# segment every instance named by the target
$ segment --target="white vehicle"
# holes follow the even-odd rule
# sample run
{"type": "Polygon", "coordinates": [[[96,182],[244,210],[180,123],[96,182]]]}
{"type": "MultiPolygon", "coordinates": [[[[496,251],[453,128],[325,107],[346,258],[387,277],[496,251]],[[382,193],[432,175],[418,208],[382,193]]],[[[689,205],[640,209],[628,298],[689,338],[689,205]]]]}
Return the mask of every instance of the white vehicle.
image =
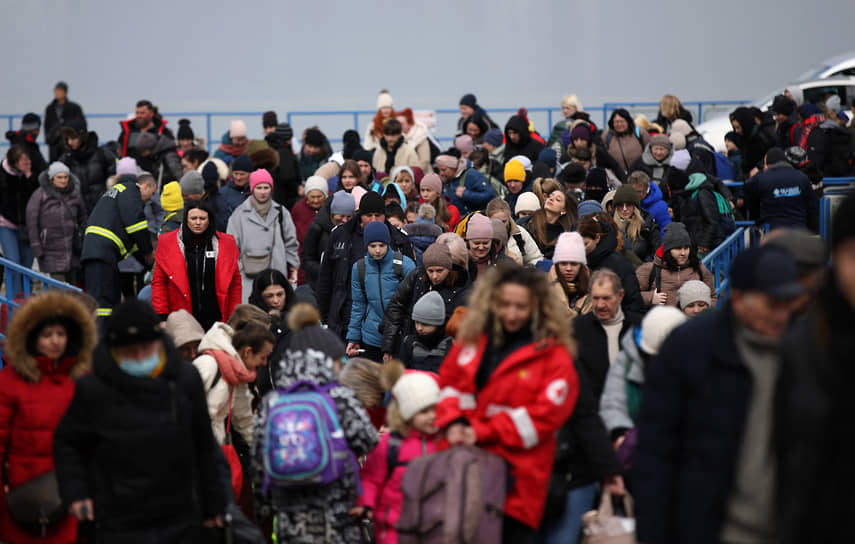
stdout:
{"type": "MultiPolygon", "coordinates": [[[[821,97],[827,93],[837,94],[841,100],[841,106],[846,110],[855,96],[855,77],[843,77],[839,76],[833,78],[804,81],[784,86],[764,97],[750,104],[764,111],[770,107],[775,96],[783,93],[786,88],[798,87],[802,90],[804,103],[817,103],[821,97]]],[[[732,130],[728,114],[705,121],[695,128],[717,151],[725,151],[724,135],[732,130]]],[[[851,69],[855,72],[855,58],[851,58],[853,65],[851,69]]]]}
{"type": "Polygon", "coordinates": [[[819,79],[825,79],[837,76],[850,76],[855,77],[855,51],[854,51],[832,57],[823,61],[816,66],[810,69],[805,72],[794,81],[798,82],[802,82],[819,79]]]}

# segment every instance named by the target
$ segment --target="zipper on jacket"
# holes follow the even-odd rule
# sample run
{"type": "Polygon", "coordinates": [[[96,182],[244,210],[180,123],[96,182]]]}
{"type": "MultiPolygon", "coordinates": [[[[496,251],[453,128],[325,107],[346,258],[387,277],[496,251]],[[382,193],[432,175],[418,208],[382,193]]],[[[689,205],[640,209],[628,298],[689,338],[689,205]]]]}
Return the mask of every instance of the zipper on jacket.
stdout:
{"type": "MultiPolygon", "coordinates": [[[[385,307],[383,298],[382,277],[382,268],[381,263],[375,260],[375,264],[377,264],[378,270],[379,300],[383,314],[385,314],[385,307]]],[[[387,251],[392,248],[388,248],[387,250],[387,251]]]]}

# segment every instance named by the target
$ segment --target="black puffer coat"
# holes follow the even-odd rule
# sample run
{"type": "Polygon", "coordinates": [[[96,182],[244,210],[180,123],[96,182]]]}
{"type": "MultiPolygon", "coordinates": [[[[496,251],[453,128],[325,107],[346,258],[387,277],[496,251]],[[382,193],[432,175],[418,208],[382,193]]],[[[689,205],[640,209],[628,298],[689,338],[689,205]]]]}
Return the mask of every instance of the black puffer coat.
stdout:
{"type": "MultiPolygon", "coordinates": [[[[29,199],[38,187],[38,174],[33,168],[31,177],[27,178],[10,165],[5,157],[0,165],[0,215],[19,227],[24,227],[26,220],[25,211],[29,199]]],[[[21,231],[23,236],[27,235],[25,229],[21,231]]]]}
{"type": "Polygon", "coordinates": [[[640,209],[643,222],[639,236],[634,240],[630,240],[619,221],[618,225],[622,230],[621,232],[625,243],[625,247],[630,250],[643,262],[652,261],[656,250],[661,246],[662,240],[660,230],[654,221],[652,217],[647,211],[640,209]]]}
{"type": "Polygon", "coordinates": [[[60,159],[80,181],[82,195],[86,204],[87,212],[91,212],[100,197],[106,190],[106,180],[115,170],[115,164],[108,159],[103,150],[98,147],[98,135],[94,132],[90,131],[83,142],[81,148],[77,150],[73,150],[66,148],[60,159]]]}
{"type": "Polygon", "coordinates": [[[313,222],[309,227],[307,231],[301,247],[300,259],[301,267],[305,272],[305,282],[316,292],[322,257],[327,245],[330,233],[333,228],[328,206],[324,206],[318,211],[313,222]]]}
{"type": "Polygon", "coordinates": [[[383,333],[382,351],[385,353],[398,354],[401,339],[415,332],[414,323],[411,317],[413,306],[422,296],[430,291],[437,291],[443,298],[445,304],[446,322],[457,306],[465,305],[471,286],[467,271],[458,265],[453,265],[453,272],[458,276],[452,287],[445,284],[433,285],[428,278],[424,266],[420,266],[415,269],[401,282],[386,309],[385,315],[380,327],[383,333]]]}
{"type": "Polygon", "coordinates": [[[41,173],[49,167],[41,152],[39,146],[29,133],[18,131],[6,131],[6,137],[11,146],[17,145],[22,147],[30,158],[32,163],[32,173],[35,178],[41,173]]]}
{"type": "Polygon", "coordinates": [[[609,269],[617,274],[621,280],[624,296],[621,305],[625,315],[629,317],[642,317],[646,311],[638,281],[633,268],[627,259],[616,252],[617,244],[616,234],[609,228],[609,233],[603,236],[597,246],[587,257],[588,266],[592,272],[602,268],[609,269]]]}
{"type": "Polygon", "coordinates": [[[131,376],[121,370],[106,345],[102,344],[95,349],[93,373],[78,380],[73,400],[54,435],[54,453],[61,496],[65,504],[92,497],[98,522],[98,541],[108,543],[150,542],[199,543],[197,532],[203,520],[224,513],[225,498],[216,463],[217,449],[211,427],[202,381],[195,369],[184,362],[169,340],[164,340],[167,361],[161,375],[156,378],[131,376]]]}
{"type": "Polygon", "coordinates": [[[504,160],[506,164],[513,156],[523,155],[529,158],[532,162],[536,161],[541,150],[545,147],[544,144],[532,138],[526,121],[522,116],[516,115],[509,119],[505,126],[505,141],[504,160]],[[508,129],[519,132],[520,138],[519,143],[514,144],[508,136],[508,129]]]}

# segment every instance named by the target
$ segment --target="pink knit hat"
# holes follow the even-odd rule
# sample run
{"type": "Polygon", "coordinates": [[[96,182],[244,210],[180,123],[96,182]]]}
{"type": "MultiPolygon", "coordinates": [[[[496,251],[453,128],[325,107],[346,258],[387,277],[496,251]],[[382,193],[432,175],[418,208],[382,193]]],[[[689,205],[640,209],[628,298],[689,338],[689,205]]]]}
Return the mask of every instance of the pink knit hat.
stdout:
{"type": "Polygon", "coordinates": [[[474,149],[474,145],[471,136],[467,134],[465,134],[455,138],[454,142],[454,146],[462,153],[471,153],[474,149]]]}
{"type": "Polygon", "coordinates": [[[482,239],[493,240],[493,228],[491,220],[478,212],[471,217],[466,226],[466,240],[475,240],[482,239]]]}
{"type": "Polygon", "coordinates": [[[352,189],[351,193],[354,198],[356,208],[354,209],[359,210],[360,201],[363,196],[367,193],[367,190],[362,187],[357,185],[352,189]]]}
{"type": "Polygon", "coordinates": [[[265,169],[257,169],[250,174],[250,178],[249,183],[250,187],[250,191],[253,191],[255,187],[259,184],[266,183],[270,185],[272,190],[274,183],[273,179],[269,172],[265,169]]]}
{"type": "Polygon", "coordinates": [[[424,176],[421,182],[420,187],[426,187],[431,189],[438,193],[442,193],[442,182],[440,177],[436,173],[432,173],[424,176]]]}
{"type": "MultiPolygon", "coordinates": [[[[451,155],[440,155],[436,157],[436,161],[437,166],[449,168],[457,169],[459,165],[459,159],[451,155]]],[[[422,182],[424,183],[424,179],[422,182]]]]}
{"type": "Polygon", "coordinates": [[[578,232],[565,232],[560,234],[557,240],[552,261],[555,263],[568,262],[587,264],[586,253],[583,239],[578,232]]]}
{"type": "Polygon", "coordinates": [[[247,128],[245,122],[241,120],[232,120],[230,124],[229,135],[231,138],[240,137],[247,137],[247,128]]]}

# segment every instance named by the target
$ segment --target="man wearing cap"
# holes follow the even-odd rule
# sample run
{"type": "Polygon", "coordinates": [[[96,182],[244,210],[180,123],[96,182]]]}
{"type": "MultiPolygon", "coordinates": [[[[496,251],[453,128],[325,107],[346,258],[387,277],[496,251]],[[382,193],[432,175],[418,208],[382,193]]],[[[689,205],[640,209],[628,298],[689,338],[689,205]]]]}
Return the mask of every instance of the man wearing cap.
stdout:
{"type": "MultiPolygon", "coordinates": [[[[775,507],[776,458],[773,446],[773,425],[775,386],[782,363],[778,351],[784,333],[790,323],[792,302],[805,291],[798,280],[796,264],[788,253],[776,247],[764,246],[746,250],[736,257],[730,270],[731,298],[722,310],[701,314],[673,332],[647,370],[644,397],[637,423],[639,442],[633,459],[633,481],[637,505],[637,537],[640,542],[705,544],[778,542],[786,533],[781,530],[779,511],[775,507]]],[[[804,541],[817,541],[811,536],[804,541]]]]}
{"type": "Polygon", "coordinates": [[[232,214],[244,201],[250,194],[249,178],[254,169],[252,161],[245,153],[233,160],[230,166],[232,175],[227,179],[225,184],[219,191],[217,198],[217,227],[219,231],[225,232],[229,218],[232,214]]]}
{"type": "Polygon", "coordinates": [[[809,178],[802,172],[793,168],[786,159],[785,153],[781,148],[773,147],[766,153],[764,170],[745,182],[743,189],[747,208],[751,217],[759,225],[768,224],[771,229],[780,228],[806,228],[814,232],[818,232],[819,214],[819,206],[817,197],[811,186],[809,178]]]}
{"type": "Polygon", "coordinates": [[[212,432],[202,380],[193,367],[184,363],[179,353],[160,327],[160,320],[150,305],[133,299],[117,308],[107,324],[105,335],[93,355],[93,373],[78,380],[72,402],[54,434],[54,453],[59,491],[64,503],[78,520],[96,521],[98,541],[105,542],[198,543],[202,526],[221,526],[226,500],[217,466],[218,450],[212,432]]]}
{"type": "Polygon", "coordinates": [[[40,132],[41,120],[37,114],[31,112],[24,115],[21,122],[20,129],[17,131],[10,130],[5,133],[6,138],[12,146],[17,145],[22,147],[26,152],[32,163],[31,171],[35,179],[38,179],[39,174],[47,169],[48,165],[43,156],[36,141],[40,132]]]}
{"type": "Polygon", "coordinates": [[[68,85],[60,80],[55,86],[54,91],[55,98],[46,106],[44,117],[45,140],[49,147],[49,161],[53,162],[59,159],[63,150],[61,129],[73,120],[86,122],[82,109],[79,104],[67,100],[68,85]]]}
{"type": "Polygon", "coordinates": [[[850,432],[853,383],[853,355],[855,349],[855,197],[850,195],[838,207],[831,224],[831,268],[805,319],[798,320],[783,342],[781,372],[776,402],[776,450],[778,473],[777,509],[780,522],[781,544],[809,542],[844,542],[850,539],[847,524],[815,523],[820,519],[852,520],[855,515],[855,496],[851,482],[855,480],[850,450],[852,441],[850,432]]]}
{"type": "Polygon", "coordinates": [[[135,114],[134,118],[120,121],[121,131],[116,141],[121,145],[121,156],[125,158],[136,145],[137,138],[144,132],[149,132],[157,136],[163,135],[167,136],[174,141],[174,134],[166,127],[167,121],[162,118],[151,101],[143,99],[138,101],[136,104],[135,114]]]}
{"type": "Polygon", "coordinates": [[[320,311],[324,321],[333,332],[344,338],[350,320],[351,296],[350,276],[353,265],[365,255],[363,240],[363,228],[372,221],[384,222],[389,227],[390,239],[389,250],[393,252],[397,251],[415,261],[413,248],[407,236],[386,221],[384,200],[380,195],[373,191],[368,191],[360,200],[356,217],[331,231],[320,267],[316,292],[320,311]]]}
{"type": "Polygon", "coordinates": [[[98,145],[98,135],[93,131],[87,131],[87,126],[84,120],[74,119],[68,121],[61,127],[62,149],[60,161],[67,165],[73,174],[77,176],[81,185],[80,189],[87,206],[87,212],[91,213],[98,199],[106,190],[106,181],[111,170],[115,168],[115,162],[107,158],[105,153],[98,145]]]}
{"type": "Polygon", "coordinates": [[[468,159],[459,159],[453,155],[443,154],[436,158],[437,171],[443,183],[443,194],[450,199],[452,204],[456,206],[462,215],[483,209],[486,205],[495,195],[493,188],[486,178],[476,169],[468,159]]]}
{"type": "Polygon", "coordinates": [[[129,255],[134,254],[141,255],[149,266],[153,261],[151,239],[147,230],[148,224],[145,215],[145,203],[151,199],[157,187],[156,181],[150,176],[138,181],[136,162],[131,158],[124,158],[117,163],[116,170],[117,180],[115,185],[102,195],[89,217],[85,233],[81,257],[86,292],[98,301],[97,315],[101,318],[110,317],[113,307],[120,302],[121,294],[118,262],[129,255]]]}

